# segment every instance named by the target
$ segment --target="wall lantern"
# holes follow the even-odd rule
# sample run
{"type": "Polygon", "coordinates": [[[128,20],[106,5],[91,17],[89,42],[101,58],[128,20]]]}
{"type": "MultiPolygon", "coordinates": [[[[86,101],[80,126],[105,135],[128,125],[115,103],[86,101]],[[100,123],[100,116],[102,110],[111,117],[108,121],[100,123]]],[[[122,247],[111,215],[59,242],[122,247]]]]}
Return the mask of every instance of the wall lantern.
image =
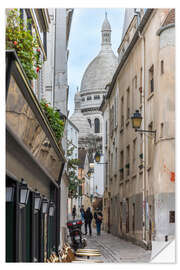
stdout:
{"type": "Polygon", "coordinates": [[[42,204],[42,213],[45,214],[48,212],[48,206],[49,202],[48,199],[44,196],[43,195],[42,204]]]}
{"type": "Polygon", "coordinates": [[[6,189],[6,202],[13,202],[14,198],[14,194],[15,188],[14,186],[7,186],[6,189]]]}
{"type": "Polygon", "coordinates": [[[154,139],[156,139],[156,131],[150,130],[141,130],[139,129],[141,125],[142,119],[142,117],[140,113],[139,114],[139,110],[136,110],[136,111],[131,118],[132,122],[132,127],[136,129],[135,130],[136,132],[145,133],[150,133],[154,134],[154,139]]]}
{"type": "Polygon", "coordinates": [[[25,182],[24,179],[22,179],[20,184],[19,187],[19,203],[25,206],[25,204],[26,206],[28,201],[29,195],[29,191],[28,186],[25,182]]]}
{"type": "Polygon", "coordinates": [[[141,125],[142,119],[142,117],[140,113],[139,114],[139,110],[136,110],[136,111],[131,118],[132,122],[132,127],[136,129],[139,129],[141,125]]]}
{"type": "Polygon", "coordinates": [[[100,152],[96,152],[95,156],[94,157],[95,160],[98,164],[100,161],[101,156],[100,152]]]}
{"type": "Polygon", "coordinates": [[[90,179],[91,175],[91,171],[90,169],[87,173],[87,174],[90,179]]]}
{"type": "Polygon", "coordinates": [[[52,201],[50,201],[49,206],[49,216],[54,216],[55,206],[54,202],[52,201]]]}
{"type": "Polygon", "coordinates": [[[34,210],[39,211],[41,206],[41,199],[42,201],[40,194],[37,190],[35,190],[34,195],[34,210]]]}

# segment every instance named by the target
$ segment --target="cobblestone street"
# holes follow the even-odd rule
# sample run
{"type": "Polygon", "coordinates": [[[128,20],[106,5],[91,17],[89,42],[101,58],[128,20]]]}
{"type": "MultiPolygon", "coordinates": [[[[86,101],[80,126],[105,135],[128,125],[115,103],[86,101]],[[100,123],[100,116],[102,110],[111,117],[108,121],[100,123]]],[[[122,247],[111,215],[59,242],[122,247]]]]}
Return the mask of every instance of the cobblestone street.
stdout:
{"type": "Polygon", "coordinates": [[[144,249],[127,241],[121,239],[117,237],[102,231],[100,236],[96,236],[96,231],[94,228],[93,231],[91,238],[89,235],[86,236],[87,240],[87,248],[96,248],[101,251],[102,256],[97,258],[94,258],[94,260],[98,259],[103,261],[106,263],[147,263],[150,261],[151,257],[151,251],[144,250],[144,249]]]}

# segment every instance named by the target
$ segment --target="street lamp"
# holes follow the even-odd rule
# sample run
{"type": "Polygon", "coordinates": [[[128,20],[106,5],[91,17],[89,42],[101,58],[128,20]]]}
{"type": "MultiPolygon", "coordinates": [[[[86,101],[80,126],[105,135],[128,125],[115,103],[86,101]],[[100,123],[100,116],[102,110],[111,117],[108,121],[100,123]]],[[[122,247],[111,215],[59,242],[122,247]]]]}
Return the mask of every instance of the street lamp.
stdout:
{"type": "Polygon", "coordinates": [[[136,110],[136,111],[131,118],[132,122],[132,126],[135,130],[135,132],[146,133],[150,133],[154,134],[154,135],[156,139],[156,131],[150,130],[143,130],[139,129],[141,125],[142,119],[142,117],[140,113],[139,114],[139,110],[136,110]]]}
{"type": "Polygon", "coordinates": [[[28,200],[29,196],[29,191],[28,186],[25,182],[24,179],[22,179],[19,187],[19,203],[24,206],[27,205],[28,200]]]}
{"type": "Polygon", "coordinates": [[[98,164],[100,161],[101,156],[100,152],[96,152],[95,156],[94,157],[95,160],[98,164]]]}
{"type": "Polygon", "coordinates": [[[49,216],[54,216],[55,206],[54,202],[52,201],[50,201],[49,206],[49,216]]]}
{"type": "Polygon", "coordinates": [[[47,198],[43,195],[42,204],[42,213],[45,214],[46,214],[48,210],[48,206],[49,202],[47,198]]]}
{"type": "Polygon", "coordinates": [[[41,206],[41,199],[42,201],[40,194],[37,190],[35,190],[34,195],[34,209],[35,211],[39,211],[41,206]]]}

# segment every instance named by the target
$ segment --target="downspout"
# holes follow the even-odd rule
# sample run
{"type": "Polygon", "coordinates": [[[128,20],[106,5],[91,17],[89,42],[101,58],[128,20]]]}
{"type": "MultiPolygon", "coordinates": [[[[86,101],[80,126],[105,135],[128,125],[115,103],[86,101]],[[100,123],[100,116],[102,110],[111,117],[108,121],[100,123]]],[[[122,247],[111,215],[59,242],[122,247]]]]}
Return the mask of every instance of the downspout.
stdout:
{"type": "MultiPolygon", "coordinates": [[[[146,202],[147,198],[146,193],[146,140],[145,133],[141,133],[143,134],[143,174],[143,199],[142,204],[143,202],[143,242],[146,246],[147,248],[148,244],[146,238],[146,202]]],[[[142,129],[145,130],[146,124],[146,119],[145,114],[146,116],[145,103],[145,40],[144,35],[139,32],[138,31],[139,37],[142,41],[142,100],[143,98],[142,107],[142,118],[143,116],[142,125],[142,129]]]]}

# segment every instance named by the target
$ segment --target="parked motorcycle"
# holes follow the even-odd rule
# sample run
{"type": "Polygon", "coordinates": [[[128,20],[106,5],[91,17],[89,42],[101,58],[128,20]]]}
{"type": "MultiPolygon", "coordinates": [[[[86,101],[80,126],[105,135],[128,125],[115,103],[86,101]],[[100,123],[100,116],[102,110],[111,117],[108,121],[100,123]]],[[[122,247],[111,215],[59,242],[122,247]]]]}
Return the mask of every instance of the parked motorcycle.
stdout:
{"type": "Polygon", "coordinates": [[[71,220],[73,221],[68,221],[67,224],[68,230],[69,228],[69,232],[71,239],[71,247],[75,250],[77,250],[79,248],[84,248],[86,245],[86,239],[84,238],[82,238],[81,225],[82,227],[82,220],[71,220]]]}

